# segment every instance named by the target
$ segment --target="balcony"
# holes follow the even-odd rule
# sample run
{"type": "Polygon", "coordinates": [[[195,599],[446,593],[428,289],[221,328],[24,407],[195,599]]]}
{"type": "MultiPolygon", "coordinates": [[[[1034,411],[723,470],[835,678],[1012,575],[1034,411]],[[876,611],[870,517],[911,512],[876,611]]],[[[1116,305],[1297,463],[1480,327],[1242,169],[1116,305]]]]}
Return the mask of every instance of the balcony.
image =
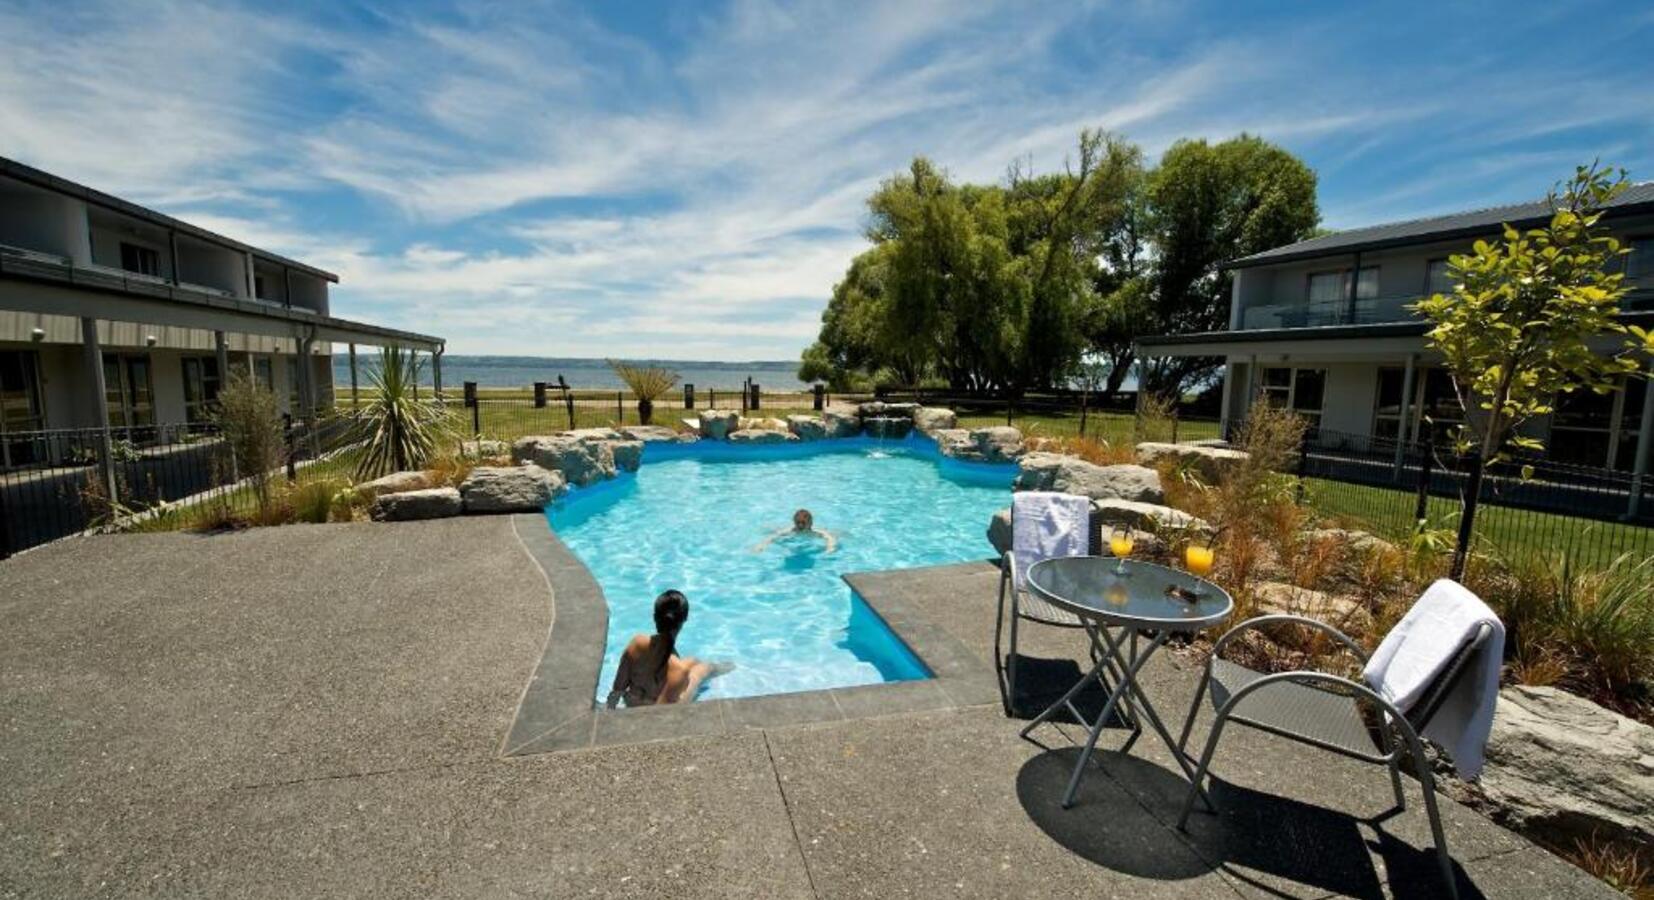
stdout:
{"type": "Polygon", "coordinates": [[[1424,297],[1418,294],[1323,301],[1294,301],[1252,306],[1243,311],[1241,326],[1242,330],[1303,328],[1373,324],[1408,321],[1414,316],[1409,307],[1424,297]]]}

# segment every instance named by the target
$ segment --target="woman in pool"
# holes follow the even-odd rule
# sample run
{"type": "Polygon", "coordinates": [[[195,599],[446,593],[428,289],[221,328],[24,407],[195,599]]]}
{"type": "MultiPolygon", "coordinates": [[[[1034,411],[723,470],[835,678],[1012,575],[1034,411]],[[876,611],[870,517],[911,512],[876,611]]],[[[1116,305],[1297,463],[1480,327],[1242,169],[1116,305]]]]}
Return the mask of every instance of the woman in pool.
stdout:
{"type": "Polygon", "coordinates": [[[688,616],[689,604],[686,597],[678,590],[667,590],[656,598],[653,615],[656,629],[655,635],[635,635],[623,653],[606,706],[613,709],[622,698],[630,706],[685,702],[695,697],[705,680],[729,670],[728,664],[711,664],[691,658],[678,657],[675,653],[676,638],[688,616]]]}
{"type": "Polygon", "coordinates": [[[825,552],[832,553],[837,549],[837,539],[833,534],[823,529],[814,528],[813,516],[808,509],[799,509],[793,515],[791,527],[779,529],[764,540],[753,551],[761,552],[774,542],[781,539],[795,536],[821,539],[825,544],[825,552]]]}

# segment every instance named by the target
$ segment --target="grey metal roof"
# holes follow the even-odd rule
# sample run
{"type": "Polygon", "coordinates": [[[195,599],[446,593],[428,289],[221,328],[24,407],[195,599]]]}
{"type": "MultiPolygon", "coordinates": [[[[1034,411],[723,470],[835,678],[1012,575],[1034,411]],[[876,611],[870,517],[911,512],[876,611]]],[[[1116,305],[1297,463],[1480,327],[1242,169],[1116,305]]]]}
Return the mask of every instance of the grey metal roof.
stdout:
{"type": "MultiPolygon", "coordinates": [[[[1552,215],[1549,201],[1543,200],[1504,205],[1451,214],[1350,229],[1268,250],[1229,262],[1227,268],[1241,268],[1306,259],[1326,255],[1485,235],[1495,232],[1503,223],[1523,227],[1542,223],[1552,215]]],[[[1654,211],[1654,182],[1639,182],[1631,185],[1608,205],[1609,216],[1654,211]]]]}
{"type": "Polygon", "coordinates": [[[0,176],[7,176],[41,188],[72,196],[92,204],[156,224],[162,227],[237,251],[336,283],[340,280],[336,274],[238,241],[120,198],[102,192],[4,157],[0,157],[0,176]]]}

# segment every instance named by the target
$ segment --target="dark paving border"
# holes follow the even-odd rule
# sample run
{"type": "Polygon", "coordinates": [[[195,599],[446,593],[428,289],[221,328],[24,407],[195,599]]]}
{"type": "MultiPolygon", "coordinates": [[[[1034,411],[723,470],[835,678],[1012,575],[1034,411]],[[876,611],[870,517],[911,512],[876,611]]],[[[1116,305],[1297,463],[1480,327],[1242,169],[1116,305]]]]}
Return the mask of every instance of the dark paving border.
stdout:
{"type": "Polygon", "coordinates": [[[546,574],[555,607],[553,624],[541,659],[524,693],[503,752],[513,756],[739,732],[746,730],[1000,703],[998,684],[993,670],[950,633],[923,618],[908,598],[952,566],[847,574],[843,578],[921,660],[934,676],[927,679],[664,706],[611,710],[594,708],[608,621],[607,601],[592,575],[551,530],[543,515],[515,515],[513,525],[529,554],[546,574]]]}

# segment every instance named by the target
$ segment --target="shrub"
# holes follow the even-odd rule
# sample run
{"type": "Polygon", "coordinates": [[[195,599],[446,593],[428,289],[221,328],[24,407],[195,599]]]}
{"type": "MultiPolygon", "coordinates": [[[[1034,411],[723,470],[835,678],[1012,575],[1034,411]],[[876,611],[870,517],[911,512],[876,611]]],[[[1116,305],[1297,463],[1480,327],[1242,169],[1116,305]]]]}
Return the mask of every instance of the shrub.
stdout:
{"type": "Polygon", "coordinates": [[[447,413],[439,404],[417,397],[417,381],[422,366],[414,350],[392,346],[381,349],[379,366],[369,374],[373,389],[373,400],[351,414],[354,435],[364,443],[356,473],[357,480],[365,481],[394,472],[423,467],[433,454],[438,443],[450,429],[447,413]]]}
{"type": "Polygon", "coordinates": [[[268,513],[272,500],[272,478],[283,462],[284,452],[279,404],[276,395],[243,372],[232,372],[219,392],[214,416],[230,452],[235,472],[250,482],[262,516],[268,513]]]}
{"type": "Polygon", "coordinates": [[[331,517],[335,503],[335,498],[341,489],[348,487],[343,481],[336,479],[324,479],[301,484],[288,492],[288,502],[295,520],[300,522],[315,523],[326,523],[331,517]]]}
{"type": "Polygon", "coordinates": [[[638,366],[612,359],[607,362],[620,380],[626,384],[636,400],[640,423],[646,425],[651,424],[654,401],[665,395],[674,388],[680,379],[678,373],[661,367],[649,366],[638,366]]]}

